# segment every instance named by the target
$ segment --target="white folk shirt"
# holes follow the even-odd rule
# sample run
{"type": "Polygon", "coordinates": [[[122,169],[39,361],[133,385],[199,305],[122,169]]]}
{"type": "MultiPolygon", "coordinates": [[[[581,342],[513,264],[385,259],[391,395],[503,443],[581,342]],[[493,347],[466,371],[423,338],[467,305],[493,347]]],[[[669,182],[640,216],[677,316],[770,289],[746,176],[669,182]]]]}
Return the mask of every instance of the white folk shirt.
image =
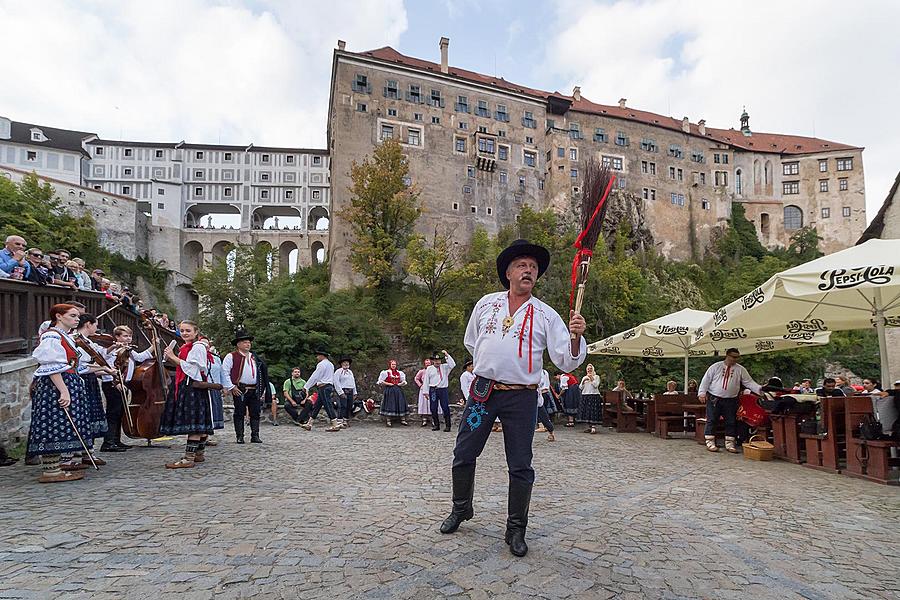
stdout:
{"type": "MultiPolygon", "coordinates": [[[[128,362],[125,372],[123,374],[125,378],[125,382],[131,381],[136,365],[153,358],[153,352],[149,348],[141,353],[131,349],[128,362]]],[[[101,350],[102,355],[109,366],[115,368],[115,361],[117,353],[110,347],[101,350]]],[[[113,376],[105,374],[101,376],[101,381],[108,382],[113,381],[113,376]]]]}
{"type": "Polygon", "coordinates": [[[453,358],[448,354],[440,365],[430,365],[426,370],[423,380],[423,385],[421,389],[423,394],[429,395],[431,388],[449,388],[449,377],[450,373],[456,364],[453,358]]]}
{"type": "Polygon", "coordinates": [[[186,358],[181,360],[180,366],[185,375],[191,379],[197,381],[205,380],[205,375],[209,374],[209,363],[207,355],[207,348],[202,342],[195,342],[192,346],[186,358]]]}
{"type": "Polygon", "coordinates": [[[591,395],[595,395],[600,394],[600,383],[599,376],[594,375],[593,380],[589,380],[587,376],[584,377],[581,382],[580,387],[583,394],[591,395]]]}
{"type": "Polygon", "coordinates": [[[305,384],[304,388],[308,391],[315,385],[324,385],[329,384],[333,385],[335,372],[334,366],[332,362],[326,358],[318,362],[317,366],[305,384]]]}
{"type": "Polygon", "coordinates": [[[545,369],[541,371],[541,376],[537,391],[538,406],[540,407],[544,405],[544,398],[543,393],[550,393],[550,377],[548,372],[545,369]]]}
{"type": "MultiPolygon", "coordinates": [[[[258,366],[253,358],[252,354],[249,353],[245,356],[239,378],[238,383],[248,386],[256,386],[258,375],[258,366]]],[[[222,363],[222,371],[223,387],[228,391],[237,385],[231,381],[231,370],[234,364],[233,353],[228,353],[222,363]]]]}
{"type": "Polygon", "coordinates": [[[340,368],[335,370],[333,381],[334,386],[341,394],[344,389],[351,389],[354,395],[358,394],[354,375],[351,369],[340,368]]]}
{"type": "Polygon", "coordinates": [[[468,402],[472,383],[474,381],[475,377],[474,373],[464,370],[460,377],[460,385],[465,401],[468,402]]]}
{"type": "Polygon", "coordinates": [[[74,368],[67,360],[66,350],[63,345],[64,341],[75,351],[76,359],[74,369],[78,369],[78,362],[79,352],[72,338],[61,330],[53,327],[41,335],[39,343],[32,353],[32,357],[38,361],[39,365],[38,369],[34,372],[34,376],[45,376],[69,371],[74,368]]]}
{"type": "Polygon", "coordinates": [[[507,331],[503,331],[503,321],[509,314],[509,302],[508,291],[487,294],[477,302],[467,326],[464,342],[473,357],[476,375],[507,384],[538,385],[541,377],[543,351],[547,351],[551,360],[561,371],[570,372],[582,364],[586,356],[586,340],[581,336],[578,356],[572,356],[570,332],[564,321],[554,309],[533,296],[520,307],[513,316],[513,322],[507,331]]]}
{"type": "Polygon", "coordinates": [[[700,383],[697,394],[710,394],[722,398],[736,398],[744,387],[756,393],[761,393],[761,386],[753,380],[745,368],[740,363],[727,368],[724,361],[720,361],[710,366],[700,383]]]}

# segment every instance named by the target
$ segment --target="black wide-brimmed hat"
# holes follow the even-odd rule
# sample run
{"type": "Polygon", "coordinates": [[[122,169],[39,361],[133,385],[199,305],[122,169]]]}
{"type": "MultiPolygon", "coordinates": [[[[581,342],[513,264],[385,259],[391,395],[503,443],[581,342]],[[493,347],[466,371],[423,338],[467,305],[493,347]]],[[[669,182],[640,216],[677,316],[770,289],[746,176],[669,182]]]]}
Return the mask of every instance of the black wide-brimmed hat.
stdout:
{"type": "Polygon", "coordinates": [[[231,344],[236,345],[239,341],[246,340],[253,341],[255,336],[250,335],[247,331],[242,328],[238,328],[235,333],[234,337],[231,344]]]}
{"type": "Polygon", "coordinates": [[[498,255],[496,263],[498,275],[501,282],[506,289],[509,289],[510,285],[506,272],[510,264],[514,259],[525,256],[534,258],[538,265],[538,279],[542,276],[550,264],[550,256],[549,252],[546,248],[523,239],[519,239],[514,241],[498,255]]]}
{"type": "Polygon", "coordinates": [[[321,355],[327,357],[325,358],[330,358],[330,354],[325,350],[321,348],[314,350],[314,355],[321,355]]]}
{"type": "Polygon", "coordinates": [[[350,357],[342,356],[338,362],[340,364],[344,362],[346,362],[352,364],[352,360],[350,357]]]}
{"type": "Polygon", "coordinates": [[[434,351],[429,359],[434,360],[438,360],[442,361],[446,359],[442,353],[438,351],[434,351]]]}

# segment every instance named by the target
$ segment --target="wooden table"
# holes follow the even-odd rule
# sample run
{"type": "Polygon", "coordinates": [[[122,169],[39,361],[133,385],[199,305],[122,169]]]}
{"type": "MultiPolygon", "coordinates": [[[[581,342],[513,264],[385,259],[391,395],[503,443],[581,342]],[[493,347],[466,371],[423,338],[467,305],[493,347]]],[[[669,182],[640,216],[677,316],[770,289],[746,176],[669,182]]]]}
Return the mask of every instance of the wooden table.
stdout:
{"type": "Polygon", "coordinates": [[[604,425],[611,426],[615,428],[617,432],[628,433],[637,432],[637,412],[626,404],[624,396],[624,392],[614,391],[608,391],[604,393],[604,425]]]}
{"type": "Polygon", "coordinates": [[[776,458],[797,464],[803,463],[802,455],[803,445],[799,433],[799,426],[800,420],[798,415],[790,414],[770,414],[769,417],[772,424],[774,452],[776,458]]]}
{"type": "Polygon", "coordinates": [[[638,425],[643,425],[645,432],[652,434],[655,430],[656,413],[654,400],[651,396],[647,398],[634,398],[626,400],[626,402],[633,404],[637,413],[638,425]]]}

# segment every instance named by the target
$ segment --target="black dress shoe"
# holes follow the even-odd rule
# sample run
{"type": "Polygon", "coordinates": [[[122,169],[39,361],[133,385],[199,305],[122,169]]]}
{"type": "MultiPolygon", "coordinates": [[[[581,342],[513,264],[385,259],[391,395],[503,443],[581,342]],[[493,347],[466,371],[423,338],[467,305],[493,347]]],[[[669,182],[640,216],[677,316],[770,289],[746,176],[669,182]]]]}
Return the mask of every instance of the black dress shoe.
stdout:
{"type": "Polygon", "coordinates": [[[113,445],[117,448],[127,451],[131,446],[125,444],[120,442],[117,442],[113,445]]]}
{"type": "Polygon", "coordinates": [[[434,431],[440,431],[440,429],[441,429],[439,425],[434,425],[431,430],[434,431]]]}
{"type": "Polygon", "coordinates": [[[103,443],[100,448],[100,452],[125,452],[126,449],[114,445],[110,445],[103,443]]]}
{"type": "Polygon", "coordinates": [[[244,436],[237,436],[236,441],[237,444],[243,444],[245,443],[244,438],[244,436]]]}
{"type": "Polygon", "coordinates": [[[450,432],[451,430],[451,425],[449,424],[447,424],[444,429],[445,432],[450,432]]]}
{"type": "Polygon", "coordinates": [[[262,441],[258,435],[252,435],[251,438],[251,443],[262,443],[262,441]]]}

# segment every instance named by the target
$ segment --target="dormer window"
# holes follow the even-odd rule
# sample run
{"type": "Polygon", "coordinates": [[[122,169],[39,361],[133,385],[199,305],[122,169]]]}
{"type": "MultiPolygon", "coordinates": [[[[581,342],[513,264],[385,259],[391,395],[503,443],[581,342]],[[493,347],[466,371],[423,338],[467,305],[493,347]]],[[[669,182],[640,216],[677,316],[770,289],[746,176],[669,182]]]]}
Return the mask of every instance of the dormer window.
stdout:
{"type": "Polygon", "coordinates": [[[41,130],[37,129],[31,129],[31,140],[39,142],[45,141],[44,135],[41,130]]]}

